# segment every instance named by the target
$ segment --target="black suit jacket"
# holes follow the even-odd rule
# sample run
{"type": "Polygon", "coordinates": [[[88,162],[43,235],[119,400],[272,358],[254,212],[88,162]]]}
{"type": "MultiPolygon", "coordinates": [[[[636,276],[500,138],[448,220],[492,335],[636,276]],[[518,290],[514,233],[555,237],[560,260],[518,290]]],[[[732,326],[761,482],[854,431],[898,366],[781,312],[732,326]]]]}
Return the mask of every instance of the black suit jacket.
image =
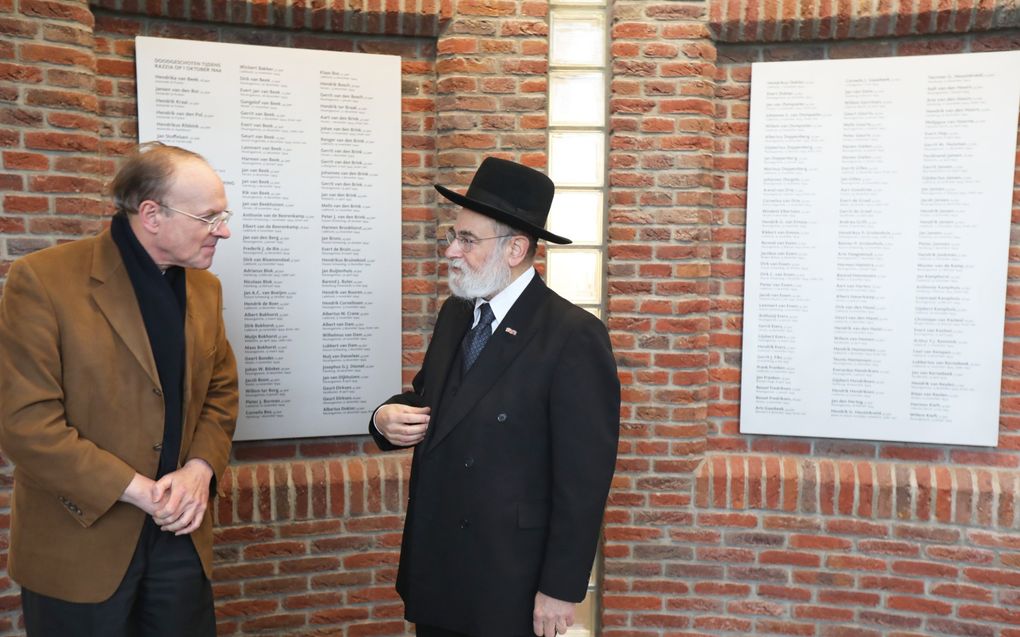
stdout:
{"type": "MultiPolygon", "coordinates": [[[[453,297],[442,306],[422,368],[413,380],[412,391],[394,396],[387,402],[432,407],[429,431],[415,449],[397,587],[405,603],[407,620],[486,637],[530,634],[535,592],[578,603],[584,599],[615,463],[619,431],[620,387],[607,330],[597,318],[556,295],[536,275],[490,338],[470,372],[461,379],[459,345],[473,318],[473,304],[453,297]]],[[[396,449],[370,424],[370,430],[381,449],[396,449]]]]}

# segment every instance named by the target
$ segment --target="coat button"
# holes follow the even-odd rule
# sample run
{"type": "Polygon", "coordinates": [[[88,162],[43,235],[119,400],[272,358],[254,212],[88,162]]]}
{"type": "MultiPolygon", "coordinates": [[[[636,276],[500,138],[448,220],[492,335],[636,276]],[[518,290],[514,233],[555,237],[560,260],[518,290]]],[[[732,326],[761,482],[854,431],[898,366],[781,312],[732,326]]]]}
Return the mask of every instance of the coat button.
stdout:
{"type": "Polygon", "coordinates": [[[497,421],[501,423],[505,422],[507,419],[507,414],[505,413],[501,413],[497,415],[497,421]]]}
{"type": "Polygon", "coordinates": [[[471,468],[474,464],[474,458],[470,456],[469,456],[465,458],[464,463],[465,468],[471,468]]]}
{"type": "Polygon", "coordinates": [[[156,451],[161,451],[163,447],[162,441],[153,445],[152,449],[156,451]]]}
{"type": "Polygon", "coordinates": [[[466,529],[471,526],[470,525],[470,521],[466,518],[465,518],[461,520],[460,524],[460,528],[462,529],[466,529]]]}
{"type": "Polygon", "coordinates": [[[152,391],[156,396],[161,397],[163,396],[163,391],[159,388],[153,388],[152,391]]]}

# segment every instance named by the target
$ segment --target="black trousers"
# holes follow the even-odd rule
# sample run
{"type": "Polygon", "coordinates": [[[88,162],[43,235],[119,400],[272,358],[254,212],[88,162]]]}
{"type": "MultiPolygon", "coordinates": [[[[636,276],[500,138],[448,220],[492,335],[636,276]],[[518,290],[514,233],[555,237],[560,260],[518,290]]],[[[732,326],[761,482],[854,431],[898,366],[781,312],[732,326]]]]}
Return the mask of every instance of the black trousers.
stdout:
{"type": "Polygon", "coordinates": [[[109,600],[98,603],[77,603],[64,601],[22,588],[22,603],[27,637],[215,637],[216,628],[211,584],[205,576],[196,550],[190,537],[160,531],[151,518],[147,518],[124,579],[109,600]]]}
{"type": "MultiPolygon", "coordinates": [[[[472,637],[472,636],[462,633],[438,627],[419,624],[416,624],[415,629],[416,637],[472,637]]],[[[534,637],[534,635],[530,635],[526,637],[534,637]]]]}
{"type": "Polygon", "coordinates": [[[469,635],[442,628],[432,626],[428,626],[420,624],[416,624],[416,637],[470,637],[469,635]]]}

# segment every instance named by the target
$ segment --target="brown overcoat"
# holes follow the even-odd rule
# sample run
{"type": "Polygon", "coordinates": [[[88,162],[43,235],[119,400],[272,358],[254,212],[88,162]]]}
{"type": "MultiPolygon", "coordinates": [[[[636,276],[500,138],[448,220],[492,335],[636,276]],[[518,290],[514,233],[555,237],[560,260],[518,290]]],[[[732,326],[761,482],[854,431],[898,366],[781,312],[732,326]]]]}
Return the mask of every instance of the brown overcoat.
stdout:
{"type": "MultiPolygon", "coordinates": [[[[139,508],[118,501],[136,471],[153,479],[156,475],[164,426],[163,394],[135,293],[119,252],[108,230],[97,236],[29,254],[12,265],[0,304],[0,449],[15,466],[8,573],[15,581],[35,592],[73,602],[97,603],[108,598],[121,581],[134,551],[145,516],[139,508]]],[[[205,271],[188,270],[182,445],[178,466],[196,457],[211,464],[218,482],[228,462],[238,403],[236,363],[224,330],[219,279],[205,271]]],[[[191,534],[207,576],[211,575],[212,553],[211,505],[199,529],[191,534]]]]}

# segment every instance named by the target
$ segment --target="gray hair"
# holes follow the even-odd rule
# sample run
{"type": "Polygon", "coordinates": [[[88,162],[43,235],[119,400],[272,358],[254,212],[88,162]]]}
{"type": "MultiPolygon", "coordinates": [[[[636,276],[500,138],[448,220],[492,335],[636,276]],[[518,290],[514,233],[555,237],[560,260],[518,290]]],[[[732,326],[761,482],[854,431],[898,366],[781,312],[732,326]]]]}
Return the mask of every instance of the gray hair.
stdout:
{"type": "Polygon", "coordinates": [[[494,219],[490,219],[493,229],[493,236],[497,236],[501,237],[497,241],[500,248],[505,248],[515,236],[522,236],[526,238],[529,243],[526,255],[526,260],[531,263],[534,259],[537,251],[537,238],[522,230],[517,229],[494,219]]]}
{"type": "Polygon", "coordinates": [[[155,141],[140,144],[126,160],[110,184],[110,190],[113,197],[117,216],[136,214],[141,203],[148,200],[159,202],[166,196],[172,184],[176,166],[179,162],[196,159],[205,162],[201,155],[182,148],[155,141]]]}

